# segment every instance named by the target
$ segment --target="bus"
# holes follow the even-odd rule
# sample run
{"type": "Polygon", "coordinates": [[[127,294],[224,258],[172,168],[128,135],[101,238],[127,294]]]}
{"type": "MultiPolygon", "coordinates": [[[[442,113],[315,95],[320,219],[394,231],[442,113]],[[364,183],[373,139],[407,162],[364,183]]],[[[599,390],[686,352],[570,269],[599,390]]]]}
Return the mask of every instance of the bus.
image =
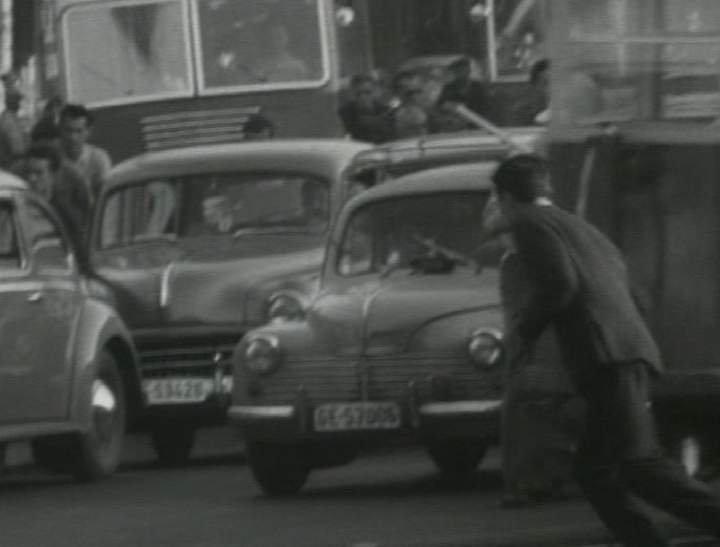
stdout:
{"type": "Polygon", "coordinates": [[[550,156],[558,202],[582,214],[613,238],[625,255],[636,296],[662,350],[667,372],[656,387],[654,406],[667,444],[685,457],[689,470],[703,469],[703,453],[720,458],[720,264],[720,12],[720,2],[712,0],[553,0],[550,17],[551,101],[552,118],[549,130],[550,156]]]}
{"type": "Polygon", "coordinates": [[[336,112],[350,77],[355,74],[391,75],[400,70],[418,70],[441,85],[443,65],[460,55],[473,58],[477,76],[515,94],[522,93],[530,63],[541,54],[544,43],[542,0],[392,0],[130,0],[38,0],[38,78],[42,97],[60,96],[64,101],[85,104],[96,116],[94,140],[118,160],[149,150],[240,140],[253,137],[258,125],[268,127],[276,137],[329,137],[344,134],[336,112]]]}

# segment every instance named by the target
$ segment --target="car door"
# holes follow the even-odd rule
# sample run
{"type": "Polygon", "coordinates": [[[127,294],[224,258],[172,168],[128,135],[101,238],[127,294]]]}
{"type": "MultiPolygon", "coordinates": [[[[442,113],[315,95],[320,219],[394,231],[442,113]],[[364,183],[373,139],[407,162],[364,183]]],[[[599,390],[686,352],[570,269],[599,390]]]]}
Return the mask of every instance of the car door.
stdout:
{"type": "Polygon", "coordinates": [[[26,391],[30,383],[28,375],[37,359],[36,354],[42,343],[34,326],[41,313],[38,308],[42,285],[32,269],[21,240],[20,220],[16,202],[11,194],[0,194],[0,349],[0,423],[7,424],[18,423],[26,418],[27,407],[25,403],[26,391]]]}
{"type": "Polygon", "coordinates": [[[56,420],[67,416],[69,409],[69,401],[72,371],[75,331],[81,309],[81,293],[79,278],[67,240],[57,220],[44,204],[29,195],[21,197],[19,207],[23,240],[30,266],[29,276],[32,280],[32,289],[20,304],[25,306],[24,319],[26,323],[22,337],[31,336],[29,352],[23,359],[16,359],[10,376],[3,380],[8,383],[9,400],[21,407],[15,410],[7,409],[18,419],[29,421],[56,420]]]}

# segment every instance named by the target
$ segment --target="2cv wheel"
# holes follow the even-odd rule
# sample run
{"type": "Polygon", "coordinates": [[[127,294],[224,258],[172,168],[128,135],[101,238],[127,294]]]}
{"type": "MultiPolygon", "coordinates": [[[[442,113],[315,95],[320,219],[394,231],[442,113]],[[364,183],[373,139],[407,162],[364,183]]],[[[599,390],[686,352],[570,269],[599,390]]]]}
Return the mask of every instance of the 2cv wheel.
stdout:
{"type": "Polygon", "coordinates": [[[151,440],[159,462],[162,466],[178,466],[186,464],[189,460],[193,448],[195,437],[195,428],[183,424],[165,423],[161,423],[154,426],[151,432],[151,440]]]}
{"type": "Polygon", "coordinates": [[[312,469],[300,447],[292,445],[252,442],[248,442],[246,448],[252,472],[257,482],[266,494],[272,496],[279,496],[295,494],[303,487],[312,469]]]}
{"type": "Polygon", "coordinates": [[[484,443],[465,440],[446,439],[433,441],[428,444],[428,451],[431,458],[437,467],[443,474],[454,477],[467,475],[475,471],[476,468],[484,457],[486,451],[486,447],[484,443]]]}
{"type": "Polygon", "coordinates": [[[78,434],[47,437],[33,440],[32,449],[36,463],[54,472],[70,472],[78,481],[93,481],[109,476],[115,471],[120,460],[126,421],[126,402],[122,379],[114,356],[105,350],[99,356],[96,373],[88,400],[90,419],[89,428],[85,432],[78,434]]]}
{"type": "Polygon", "coordinates": [[[120,460],[126,425],[126,400],[122,379],[115,356],[104,350],[100,355],[95,379],[93,381],[90,401],[91,421],[90,429],[76,438],[76,454],[72,467],[72,472],[76,479],[83,481],[94,480],[108,476],[114,472],[120,460]]]}

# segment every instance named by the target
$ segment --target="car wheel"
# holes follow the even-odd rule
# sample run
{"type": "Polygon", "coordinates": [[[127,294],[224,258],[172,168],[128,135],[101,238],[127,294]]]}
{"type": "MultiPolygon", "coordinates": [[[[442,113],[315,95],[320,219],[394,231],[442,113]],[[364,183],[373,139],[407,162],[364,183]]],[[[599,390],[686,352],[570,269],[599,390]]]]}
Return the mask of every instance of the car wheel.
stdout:
{"type": "Polygon", "coordinates": [[[103,351],[99,357],[96,374],[92,386],[89,400],[90,426],[88,430],[80,434],[53,436],[34,439],[32,443],[32,451],[36,464],[54,472],[63,473],[72,473],[78,481],[93,481],[109,476],[115,471],[120,460],[126,421],[126,402],[122,379],[115,358],[108,351],[103,351]]]}
{"type": "Polygon", "coordinates": [[[480,442],[473,442],[465,440],[439,440],[431,442],[428,446],[428,451],[430,456],[437,467],[442,473],[451,476],[458,476],[470,474],[475,470],[484,457],[486,450],[485,444],[480,442]]]}
{"type": "Polygon", "coordinates": [[[309,475],[311,468],[304,453],[299,447],[291,445],[249,442],[246,447],[252,472],[257,482],[266,494],[272,496],[278,496],[295,494],[303,487],[309,475]]]}
{"type": "Polygon", "coordinates": [[[195,428],[182,424],[162,423],[154,425],[151,434],[151,438],[153,446],[160,464],[166,466],[179,466],[185,464],[189,461],[193,447],[195,438],[195,428]]]}
{"type": "Polygon", "coordinates": [[[104,350],[100,355],[96,375],[93,381],[90,403],[91,421],[89,430],[75,437],[75,453],[72,464],[72,472],[76,479],[83,481],[95,480],[109,476],[116,470],[120,460],[126,424],[126,401],[122,379],[115,356],[104,350]]]}

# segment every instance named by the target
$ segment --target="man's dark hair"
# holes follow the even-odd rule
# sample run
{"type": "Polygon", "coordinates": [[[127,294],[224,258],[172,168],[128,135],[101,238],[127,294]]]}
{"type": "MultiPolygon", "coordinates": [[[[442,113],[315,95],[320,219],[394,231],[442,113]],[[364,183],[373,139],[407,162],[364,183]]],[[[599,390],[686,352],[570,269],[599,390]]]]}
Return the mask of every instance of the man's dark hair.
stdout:
{"type": "Polygon", "coordinates": [[[538,80],[541,74],[546,71],[550,69],[550,61],[544,58],[538,60],[532,64],[529,73],[529,79],[530,83],[535,84],[538,80]]]}
{"type": "Polygon", "coordinates": [[[83,105],[77,104],[66,104],[62,109],[60,113],[60,120],[62,121],[66,119],[85,119],[88,127],[92,126],[94,121],[94,117],[90,111],[83,105]]]}
{"type": "Polygon", "coordinates": [[[30,158],[44,160],[48,161],[51,171],[54,172],[58,170],[61,164],[61,157],[56,147],[48,143],[39,142],[31,145],[25,154],[25,158],[30,158]]]}
{"type": "Polygon", "coordinates": [[[529,203],[539,197],[547,195],[547,179],[549,172],[546,160],[537,154],[525,153],[513,156],[501,162],[492,176],[492,180],[498,193],[505,192],[518,202],[529,203]]]}

